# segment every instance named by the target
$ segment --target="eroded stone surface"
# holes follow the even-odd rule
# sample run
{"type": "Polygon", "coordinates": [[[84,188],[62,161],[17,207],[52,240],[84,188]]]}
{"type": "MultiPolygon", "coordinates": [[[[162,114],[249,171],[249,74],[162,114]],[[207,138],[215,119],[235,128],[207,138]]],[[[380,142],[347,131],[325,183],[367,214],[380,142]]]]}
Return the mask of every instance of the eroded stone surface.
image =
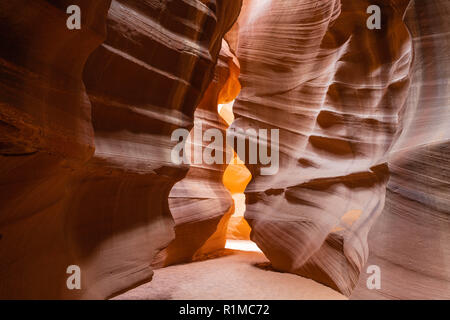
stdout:
{"type": "Polygon", "coordinates": [[[176,263],[192,261],[194,257],[205,253],[224,248],[225,244],[228,221],[234,210],[233,200],[230,193],[225,187],[222,181],[223,174],[228,165],[226,160],[234,150],[226,149],[226,130],[228,126],[218,113],[218,104],[228,103],[236,97],[240,89],[237,79],[239,68],[234,55],[229,49],[227,42],[223,41],[214,77],[194,114],[194,127],[191,131],[186,148],[190,150],[190,168],[185,178],[173,186],[169,196],[169,206],[175,222],[175,238],[166,249],[162,251],[154,263],[159,266],[166,266],[176,263]],[[205,131],[219,130],[221,139],[221,150],[215,150],[210,146],[212,142],[214,147],[216,142],[205,140],[205,131]],[[201,159],[205,152],[220,152],[217,156],[223,159],[222,163],[196,163],[196,159],[201,159]]]}
{"type": "Polygon", "coordinates": [[[83,23],[80,31],[69,31],[66,27],[68,1],[32,1],[33,3],[0,1],[2,42],[10,46],[2,46],[1,117],[1,173],[2,189],[0,205],[1,260],[0,267],[0,296],[10,298],[105,298],[152,278],[151,266],[154,255],[172,241],[174,223],[169,211],[168,196],[173,184],[185,176],[189,167],[172,164],[170,154],[174,143],[169,139],[174,128],[192,128],[194,112],[212,78],[224,35],[239,14],[240,1],[111,1],[75,1],[81,8],[83,23]],[[66,268],[72,264],[80,266],[82,274],[81,290],[68,291],[66,285],[66,268]]]}
{"type": "Polygon", "coordinates": [[[437,51],[429,57],[428,53],[448,42],[443,29],[431,31],[430,21],[422,14],[440,8],[445,11],[443,2],[427,5],[421,1],[404,16],[409,1],[245,1],[240,18],[229,36],[241,63],[241,81],[243,89],[234,106],[236,120],[231,127],[242,128],[280,129],[280,170],[274,176],[261,176],[261,166],[248,165],[254,178],[246,190],[247,210],[245,216],[252,228],[252,237],[277,269],[306,276],[326,284],[350,296],[368,257],[367,234],[384,207],[390,155],[402,149],[439,140],[448,139],[448,114],[438,102],[446,96],[448,78],[445,74],[446,66],[439,72],[428,71],[428,65],[431,61],[445,65],[446,58],[437,51]],[[366,27],[367,7],[373,4],[380,6],[383,18],[381,30],[370,30],[366,27]],[[422,38],[410,34],[407,25],[416,24],[416,31],[421,30],[422,38]],[[424,110],[439,109],[440,119],[424,110]],[[429,107],[423,106],[425,99],[431,99],[429,107]],[[436,126],[437,132],[430,133],[431,124],[436,126]]]}
{"type": "MultiPolygon", "coordinates": [[[[245,0],[240,17],[222,45],[222,39],[237,17],[242,1],[214,0],[147,1],[143,0],[0,1],[0,59],[0,298],[107,298],[152,278],[152,267],[189,261],[204,253],[223,247],[227,218],[233,209],[230,194],[220,182],[226,165],[175,165],[171,160],[171,133],[178,128],[192,129],[194,123],[225,132],[226,125],[216,113],[217,103],[228,103],[238,94],[228,80],[238,81],[234,53],[240,60],[242,91],[234,105],[235,120],[231,128],[280,129],[280,171],[272,176],[261,176],[259,165],[248,165],[253,178],[246,191],[246,218],[252,228],[252,237],[276,269],[312,278],[349,296],[356,285],[352,298],[449,298],[450,286],[448,148],[450,113],[448,107],[449,55],[448,1],[364,0],[245,0]],[[81,7],[83,19],[81,31],[67,30],[65,9],[74,2],[81,7]],[[76,264],[82,268],[82,291],[66,290],[66,267],[76,264]],[[371,263],[382,267],[381,290],[367,290],[365,271],[371,263]],[[367,6],[377,4],[382,10],[382,30],[366,29],[367,6]]],[[[226,187],[241,193],[249,178],[243,165],[226,167],[236,176],[226,187]]],[[[243,233],[236,226],[229,234],[243,233]]]]}

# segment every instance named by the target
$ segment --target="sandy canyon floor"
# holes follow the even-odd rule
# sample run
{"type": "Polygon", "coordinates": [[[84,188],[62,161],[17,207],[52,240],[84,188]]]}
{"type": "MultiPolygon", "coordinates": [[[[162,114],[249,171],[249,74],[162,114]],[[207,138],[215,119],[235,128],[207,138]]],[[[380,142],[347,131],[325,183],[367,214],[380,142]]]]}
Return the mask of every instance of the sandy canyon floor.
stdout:
{"type": "Polygon", "coordinates": [[[266,257],[260,252],[255,251],[257,247],[252,242],[248,241],[246,243],[240,242],[227,243],[227,248],[242,248],[242,250],[226,249],[209,256],[199,261],[187,264],[177,265],[155,270],[153,280],[114,298],[118,300],[137,299],[167,299],[182,300],[186,299],[199,300],[223,299],[238,300],[275,300],[279,299],[294,300],[312,300],[346,299],[345,296],[331,289],[312,280],[290,274],[277,272],[272,269],[266,257]]]}

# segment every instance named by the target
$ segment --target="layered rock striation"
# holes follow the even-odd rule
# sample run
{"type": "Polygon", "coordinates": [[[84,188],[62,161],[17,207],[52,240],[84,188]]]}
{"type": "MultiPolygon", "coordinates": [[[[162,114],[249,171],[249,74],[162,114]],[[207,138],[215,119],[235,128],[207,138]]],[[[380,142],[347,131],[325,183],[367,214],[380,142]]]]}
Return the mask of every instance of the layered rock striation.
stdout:
{"type": "Polygon", "coordinates": [[[94,133],[91,120],[91,105],[82,80],[82,74],[85,63],[89,56],[106,38],[106,18],[110,1],[76,1],[83,13],[83,28],[74,32],[66,27],[66,8],[73,3],[66,1],[40,1],[0,1],[1,46],[0,53],[0,184],[0,298],[52,298],[77,295],[68,290],[66,285],[67,267],[78,262],[73,256],[73,241],[68,236],[67,216],[68,208],[68,196],[76,191],[72,182],[73,173],[79,171],[94,153],[94,133]]]}
{"type": "MultiPolygon", "coordinates": [[[[0,298],[109,298],[152,278],[153,268],[192,261],[206,253],[224,247],[226,237],[247,238],[249,232],[275,269],[308,277],[356,299],[381,298],[450,298],[449,171],[449,33],[448,15],[450,4],[445,0],[188,0],[0,1],[0,169],[0,298]],[[248,133],[264,129],[270,134],[258,147],[269,146],[271,155],[279,154],[279,169],[267,176],[266,165],[249,163],[250,146],[235,151],[242,161],[236,164],[195,162],[196,155],[212,150],[204,134],[213,128],[223,136],[233,119],[229,132],[248,133]],[[191,134],[185,149],[193,150],[187,163],[174,162],[171,154],[176,143],[171,136],[176,129],[186,129],[191,134]],[[234,209],[231,194],[241,193],[252,178],[245,191],[246,207],[245,218],[235,217],[227,234],[227,223],[234,209]],[[81,30],[70,30],[66,27],[67,7],[74,4],[81,8],[81,30]],[[381,267],[381,289],[368,290],[366,270],[371,264],[381,267]],[[374,5],[381,9],[381,29],[367,28],[368,7],[374,5]],[[73,291],[68,288],[68,266],[80,267],[81,287],[73,291]],[[221,115],[217,111],[218,104],[224,104],[221,115]],[[279,135],[279,144],[275,142],[275,130],[279,135]]],[[[235,156],[223,139],[219,157],[235,156]]]]}
{"type": "Polygon", "coordinates": [[[279,152],[280,160],[279,171],[274,175],[261,175],[261,165],[248,165],[254,178],[246,190],[247,199],[245,216],[252,228],[251,236],[277,269],[313,278],[349,296],[358,281],[359,274],[368,258],[367,234],[384,207],[389,154],[402,132],[413,57],[412,40],[403,19],[408,1],[274,1],[245,1],[241,16],[234,29],[236,52],[241,64],[241,80],[243,89],[234,106],[236,119],[232,125],[233,129],[279,129],[279,148],[270,152],[279,152]],[[367,7],[377,4],[382,12],[382,29],[371,30],[366,27],[367,7]]]}
{"type": "Polygon", "coordinates": [[[152,278],[151,266],[154,256],[172,240],[174,223],[169,209],[168,198],[171,187],[186,175],[189,166],[173,164],[170,154],[175,143],[169,138],[176,128],[192,129],[194,112],[214,75],[214,70],[225,32],[231,27],[239,12],[240,1],[200,1],[194,0],[149,2],[141,0],[121,1],[76,1],[82,12],[82,30],[67,30],[66,25],[68,1],[40,1],[32,3],[1,1],[2,42],[11,46],[2,46],[1,107],[1,174],[2,190],[0,208],[1,257],[0,266],[0,296],[10,298],[106,298],[152,278]],[[71,264],[81,268],[81,290],[68,290],[66,269],[71,264]]]}
{"type": "Polygon", "coordinates": [[[448,213],[445,209],[445,197],[449,191],[444,171],[438,172],[433,169],[436,165],[448,166],[449,113],[448,108],[448,29],[445,21],[448,4],[444,1],[279,1],[275,0],[244,2],[241,16],[228,36],[240,60],[242,91],[234,106],[236,120],[232,129],[279,129],[279,148],[271,151],[280,154],[280,169],[274,176],[261,175],[261,165],[248,165],[254,178],[246,190],[247,203],[245,216],[252,228],[251,236],[278,270],[296,273],[319,281],[349,296],[357,284],[360,275],[371,264],[379,265],[389,284],[382,285],[382,289],[370,291],[363,276],[353,298],[413,298],[448,297],[448,213]],[[369,5],[377,5],[381,10],[381,29],[369,29],[366,25],[369,5]],[[436,260],[428,260],[425,251],[436,252],[436,260]],[[381,219],[374,225],[383,210],[388,187],[387,205],[381,219]],[[389,166],[394,176],[388,186],[389,166]],[[369,262],[369,245],[374,249],[369,262]]]}
{"type": "Polygon", "coordinates": [[[227,42],[223,40],[222,47],[215,70],[215,75],[194,114],[194,127],[191,131],[185,149],[191,166],[185,178],[174,185],[169,196],[169,206],[175,222],[175,238],[166,249],[162,251],[155,263],[158,266],[165,266],[177,263],[188,262],[201,255],[215,250],[224,248],[225,244],[228,221],[234,210],[234,204],[230,193],[225,187],[221,180],[228,165],[227,160],[234,151],[226,146],[226,130],[228,126],[218,113],[218,105],[228,103],[236,97],[240,90],[240,86],[237,79],[239,67],[234,55],[230,50],[227,42]],[[214,156],[217,162],[208,164],[205,160],[204,154],[214,156]],[[216,137],[209,136],[212,132],[216,137]]]}
{"type": "Polygon", "coordinates": [[[380,290],[368,290],[366,284],[369,274],[363,274],[358,285],[351,298],[358,299],[450,299],[450,227],[449,196],[450,192],[449,175],[449,138],[450,133],[449,84],[450,74],[448,49],[450,42],[448,18],[445,13],[450,11],[449,1],[411,1],[405,16],[404,20],[412,36],[414,57],[411,73],[411,85],[407,100],[404,116],[404,130],[393,150],[389,164],[391,176],[387,189],[386,204],[382,214],[373,227],[369,237],[370,254],[366,266],[378,265],[382,273],[382,281],[380,290]]]}
{"type": "Polygon", "coordinates": [[[448,165],[450,157],[450,142],[445,142],[416,148],[404,154],[397,154],[392,157],[389,164],[391,177],[387,187],[386,204],[382,214],[373,226],[368,239],[370,251],[366,267],[355,290],[351,295],[351,299],[450,299],[450,222],[449,213],[450,173],[448,165]],[[369,290],[366,284],[370,275],[365,272],[367,266],[376,265],[381,269],[381,286],[379,290],[369,290]]]}

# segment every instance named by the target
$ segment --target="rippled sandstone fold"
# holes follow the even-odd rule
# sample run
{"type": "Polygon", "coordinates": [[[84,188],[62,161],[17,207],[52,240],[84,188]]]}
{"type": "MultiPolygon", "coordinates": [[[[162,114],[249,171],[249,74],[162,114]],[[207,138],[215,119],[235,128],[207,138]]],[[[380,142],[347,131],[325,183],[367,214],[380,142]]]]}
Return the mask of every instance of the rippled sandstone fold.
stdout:
{"type": "Polygon", "coordinates": [[[175,238],[166,249],[162,251],[154,262],[155,266],[165,266],[177,263],[189,262],[198,257],[218,249],[223,249],[225,245],[228,221],[234,210],[233,200],[230,193],[225,187],[222,180],[227,165],[226,158],[232,156],[227,154],[234,151],[226,147],[226,130],[228,126],[218,113],[218,104],[228,103],[236,97],[240,89],[239,83],[237,79],[239,70],[235,56],[229,49],[227,42],[223,39],[218,61],[216,65],[214,78],[210,84],[194,114],[194,127],[190,133],[186,148],[190,153],[190,167],[186,177],[174,185],[169,196],[169,206],[175,222],[175,238]],[[225,160],[220,163],[207,164],[203,159],[202,163],[196,163],[195,159],[200,159],[206,152],[225,160]],[[205,140],[205,133],[215,129],[221,133],[222,141],[205,140]],[[220,155],[215,154],[220,150],[213,150],[211,144],[216,145],[216,143],[221,144],[220,155]]]}
{"type": "Polygon", "coordinates": [[[110,1],[76,1],[83,13],[83,29],[74,32],[66,28],[66,8],[73,2],[67,1],[2,1],[0,3],[0,36],[2,44],[0,53],[0,298],[53,298],[74,295],[66,288],[67,267],[75,263],[71,250],[73,243],[67,236],[66,196],[74,191],[71,184],[72,174],[81,168],[94,153],[94,134],[91,121],[91,106],[82,81],[82,72],[88,56],[104,41],[106,34],[106,17],[110,1]]]}
{"type": "Polygon", "coordinates": [[[389,161],[391,176],[387,189],[386,204],[382,214],[373,227],[369,235],[370,254],[366,265],[378,265],[382,273],[381,290],[368,290],[366,285],[367,275],[362,275],[360,281],[351,298],[358,299],[450,299],[450,215],[449,208],[450,180],[449,176],[450,152],[450,112],[449,105],[450,83],[450,58],[449,54],[450,36],[450,27],[447,14],[450,10],[450,3],[444,0],[430,1],[411,1],[404,19],[413,39],[414,57],[411,75],[411,85],[405,110],[403,131],[389,161]]]}
{"type": "Polygon", "coordinates": [[[254,178],[246,189],[247,200],[245,216],[252,228],[251,236],[277,269],[302,275],[323,283],[347,295],[351,294],[368,256],[367,236],[370,228],[383,209],[388,177],[388,160],[390,152],[402,131],[413,55],[411,38],[402,17],[409,1],[352,1],[326,0],[318,1],[269,0],[265,1],[244,1],[242,13],[232,33],[241,67],[241,81],[243,89],[234,106],[235,118],[233,129],[279,129],[279,149],[280,167],[276,175],[266,176],[260,175],[261,165],[248,165],[254,178]],[[382,10],[383,24],[381,30],[369,30],[366,26],[368,5],[378,4],[382,10]]]}
{"type": "Polygon", "coordinates": [[[67,1],[40,1],[26,3],[0,1],[2,36],[15,50],[2,50],[1,130],[10,135],[1,140],[1,180],[3,190],[0,203],[0,278],[0,296],[10,298],[106,298],[152,278],[151,264],[155,254],[172,241],[174,222],[169,210],[168,195],[173,185],[185,176],[189,167],[172,164],[170,154],[175,143],[169,139],[175,128],[192,128],[194,111],[212,79],[223,36],[233,23],[239,12],[240,1],[204,1],[194,0],[172,1],[75,1],[81,8],[83,25],[79,32],[65,29],[67,1]],[[68,290],[66,286],[66,267],[77,264],[81,269],[81,290],[68,290]],[[17,19],[23,6],[26,19],[17,19]],[[41,81],[49,78],[49,85],[41,81]],[[24,37],[16,42],[13,37],[24,37]]]}
{"type": "Polygon", "coordinates": [[[382,214],[372,228],[368,238],[370,250],[369,258],[366,265],[378,265],[381,271],[381,288],[377,290],[368,290],[366,283],[369,274],[362,274],[359,283],[351,297],[355,299],[450,299],[450,190],[450,141],[412,149],[405,153],[395,154],[390,161],[390,179],[387,187],[386,204],[382,214]]]}
{"type": "MultiPolygon", "coordinates": [[[[231,129],[279,129],[279,135],[280,170],[273,176],[263,176],[259,165],[247,165],[254,178],[246,190],[246,218],[252,228],[251,236],[277,269],[309,277],[356,299],[376,298],[423,299],[450,298],[449,141],[450,137],[449,82],[449,0],[245,0],[237,22],[242,0],[13,0],[0,0],[0,215],[0,298],[108,298],[152,278],[152,268],[193,260],[196,256],[224,246],[226,222],[233,209],[231,197],[221,181],[226,165],[176,165],[171,160],[173,130],[201,125],[203,131],[214,127],[223,133],[226,126],[217,114],[217,104],[230,102],[238,94],[229,79],[238,80],[234,52],[240,61],[242,92],[234,105],[235,119],[231,129]],[[82,16],[82,30],[66,29],[67,6],[79,4],[82,16]],[[382,30],[367,30],[368,5],[379,5],[382,16],[382,30]],[[381,267],[381,290],[368,290],[366,268],[372,264],[381,267]],[[66,269],[71,265],[81,266],[81,290],[68,290],[66,269]]],[[[244,167],[234,166],[229,187],[241,191],[249,176],[244,167]]],[[[240,234],[238,227],[229,234],[240,234]]]]}

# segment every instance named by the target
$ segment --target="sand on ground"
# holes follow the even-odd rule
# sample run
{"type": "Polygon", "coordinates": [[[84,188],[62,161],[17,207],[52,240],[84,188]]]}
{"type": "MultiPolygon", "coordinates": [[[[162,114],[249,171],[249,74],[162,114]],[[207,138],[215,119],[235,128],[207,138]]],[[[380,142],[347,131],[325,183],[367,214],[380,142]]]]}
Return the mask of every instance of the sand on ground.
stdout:
{"type": "Polygon", "coordinates": [[[255,252],[225,249],[200,261],[158,269],[154,271],[153,280],[114,298],[118,300],[134,299],[139,300],[160,300],[165,299],[186,300],[310,300],[348,299],[345,296],[328,287],[311,280],[292,274],[276,272],[271,268],[268,259],[260,252],[255,252]]]}

